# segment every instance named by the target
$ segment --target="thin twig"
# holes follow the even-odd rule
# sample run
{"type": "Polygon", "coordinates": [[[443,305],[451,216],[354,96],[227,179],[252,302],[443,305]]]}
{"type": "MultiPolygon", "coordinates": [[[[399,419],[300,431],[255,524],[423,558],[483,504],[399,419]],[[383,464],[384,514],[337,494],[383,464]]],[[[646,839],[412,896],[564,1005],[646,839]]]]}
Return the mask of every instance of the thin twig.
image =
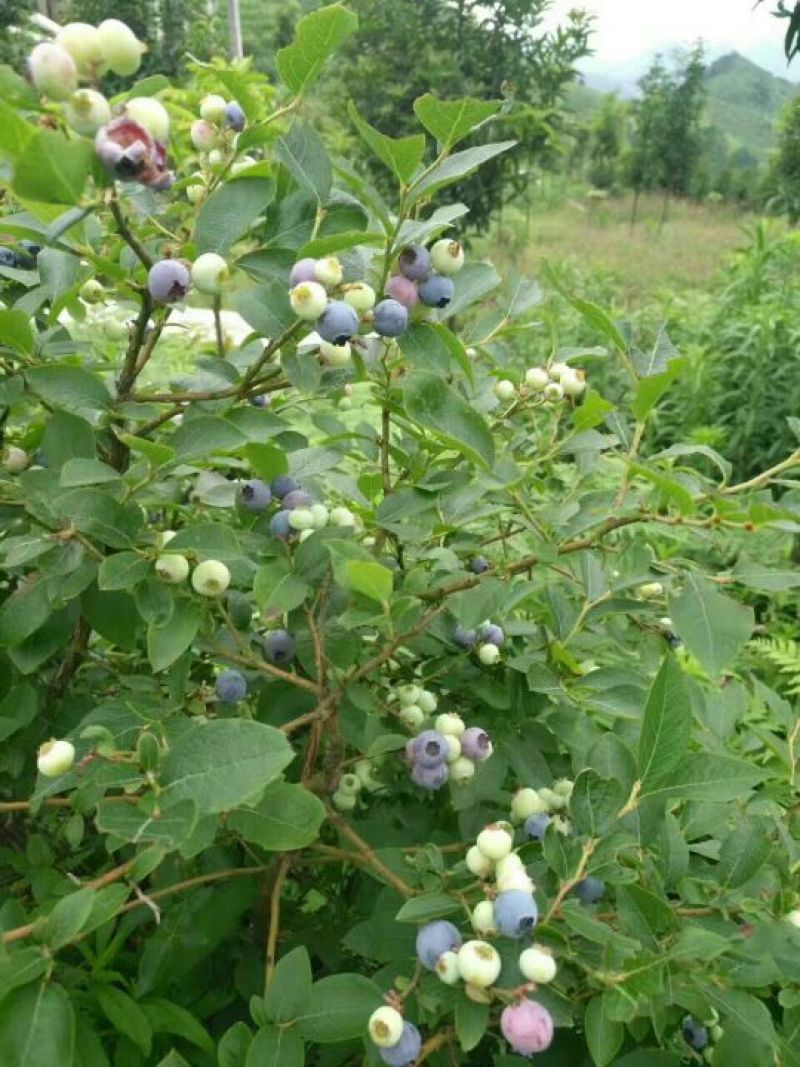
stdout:
{"type": "Polygon", "coordinates": [[[416,891],[406,882],[383,864],[369,845],[350,825],[345,819],[331,808],[327,808],[328,819],[340,833],[357,847],[361,861],[367,865],[382,879],[407,898],[416,895],[416,891]]]}
{"type": "Polygon", "coordinates": [[[129,246],[140,261],[148,270],[153,264],[152,258],[130,229],[121,209],[118,198],[116,187],[114,187],[108,202],[115,221],[118,233],[129,246]]]}
{"type": "Polygon", "coordinates": [[[287,853],[280,860],[270,898],[269,925],[266,950],[265,973],[265,989],[269,988],[275,969],[278,936],[280,924],[280,913],[281,895],[291,862],[291,855],[287,853]]]}

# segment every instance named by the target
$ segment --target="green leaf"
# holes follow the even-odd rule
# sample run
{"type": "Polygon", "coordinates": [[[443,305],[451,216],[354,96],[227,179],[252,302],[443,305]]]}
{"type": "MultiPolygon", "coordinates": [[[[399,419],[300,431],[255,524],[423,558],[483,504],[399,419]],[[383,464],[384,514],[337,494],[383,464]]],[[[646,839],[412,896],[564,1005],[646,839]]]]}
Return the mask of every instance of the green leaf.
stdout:
{"type": "Polygon", "coordinates": [[[667,370],[659,374],[641,379],[637,384],[635,395],[631,408],[635,417],[639,422],[643,422],[665,393],[686,367],[686,361],[677,359],[670,363],[667,370]]]}
{"type": "Polygon", "coordinates": [[[375,156],[390,169],[402,184],[408,184],[421,162],[425,149],[425,137],[421,134],[397,138],[389,137],[373,127],[362,118],[353,100],[348,102],[348,113],[359,134],[375,156]]]}
{"type": "Polygon", "coordinates": [[[800,570],[790,569],[783,570],[767,567],[757,561],[751,560],[739,559],[730,575],[739,583],[749,588],[767,592],[783,592],[800,586],[800,570]]]}
{"type": "Polygon", "coordinates": [[[449,155],[422,175],[411,187],[409,201],[412,204],[424,197],[428,197],[436,190],[460,180],[477,170],[484,163],[516,146],[518,142],[514,140],[501,142],[472,148],[449,155]]]}
{"type": "Polygon", "coordinates": [[[582,316],[591,327],[605,336],[614,346],[618,351],[623,353],[627,352],[628,346],[623,336],[611,318],[604,310],[594,303],[572,296],[562,290],[562,294],[582,316]]]}
{"type": "Polygon", "coordinates": [[[30,356],[35,352],[35,337],[30,325],[30,317],[24,312],[20,310],[0,310],[0,346],[6,347],[17,353],[30,356]]]}
{"type": "Polygon", "coordinates": [[[50,614],[51,608],[46,581],[33,579],[22,585],[0,605],[0,643],[9,646],[19,645],[43,625],[50,614]]]}
{"type": "Polygon", "coordinates": [[[288,1023],[300,1015],[311,991],[313,980],[311,965],[307,949],[303,946],[299,946],[281,958],[276,967],[264,999],[264,1007],[268,1018],[274,1023],[288,1023]]]}
{"type": "Polygon", "coordinates": [[[467,97],[451,100],[441,100],[429,92],[414,101],[414,111],[421,123],[436,139],[442,148],[450,148],[472,132],[478,126],[499,112],[504,104],[499,100],[483,100],[467,97]]]}
{"type": "Polygon", "coordinates": [[[668,782],[653,785],[642,790],[642,799],[646,796],[665,798],[679,798],[724,803],[741,798],[767,777],[767,772],[751,762],[730,757],[707,754],[688,754],[668,782]]]}
{"type": "Polygon", "coordinates": [[[609,1018],[604,1008],[604,998],[599,996],[593,998],[588,1004],[584,1019],[587,1044],[596,1067],[605,1067],[612,1062],[622,1045],[626,1029],[622,1024],[609,1018]]]}
{"type": "Polygon", "coordinates": [[[752,632],[755,620],[752,609],[719,592],[710,581],[694,573],[685,573],[685,591],[678,596],[669,598],[669,611],[677,633],[688,649],[712,675],[717,675],[732,663],[752,632]]]}
{"type": "Polygon", "coordinates": [[[246,1057],[252,1042],[252,1035],[247,1025],[240,1021],[229,1028],[220,1040],[217,1052],[218,1067],[246,1067],[246,1057]]]}
{"type": "Polygon", "coordinates": [[[0,155],[4,155],[14,161],[18,159],[36,132],[36,127],[21,116],[14,107],[13,107],[0,98],[0,155]]]}
{"type": "Polygon", "coordinates": [[[131,1040],[145,1056],[149,1056],[152,1044],[153,1030],[145,1013],[137,1001],[121,990],[109,984],[98,983],[93,986],[93,992],[102,1011],[117,1031],[131,1040]]]}
{"type": "Polygon", "coordinates": [[[306,1060],[303,1039],[293,1029],[269,1027],[260,1029],[256,1034],[249,1049],[245,1063],[246,1067],[303,1067],[306,1060]]]}
{"type": "Polygon", "coordinates": [[[168,810],[153,813],[140,806],[106,800],[99,803],[97,811],[96,822],[98,830],[126,842],[137,844],[155,844],[167,851],[178,849],[189,839],[196,825],[198,815],[196,805],[189,799],[169,806],[168,810]]]}
{"type": "Polygon", "coordinates": [[[257,476],[270,483],[276,476],[289,472],[285,451],[272,445],[253,442],[245,446],[245,455],[248,462],[257,476]]]}
{"type": "Polygon", "coordinates": [[[315,199],[320,207],[326,203],[330,192],[332,181],[332,171],[329,157],[323,141],[310,124],[296,121],[287,134],[278,139],[275,146],[275,155],[283,164],[301,188],[315,199]]]}
{"type": "Polygon", "coordinates": [[[241,237],[245,234],[256,219],[265,212],[275,195],[275,183],[273,179],[258,177],[242,177],[223,183],[202,205],[195,220],[194,237],[198,252],[212,251],[223,254],[241,237]]]}
{"type": "Polygon", "coordinates": [[[293,43],[277,52],[275,60],[279,76],[294,95],[301,95],[319,75],[326,61],[358,28],[358,18],[341,4],[336,3],[306,15],[297,22],[293,43]]]}
{"type": "Polygon", "coordinates": [[[345,571],[348,587],[353,590],[381,604],[387,604],[391,597],[393,586],[393,575],[391,570],[379,563],[363,562],[356,560],[349,560],[345,565],[345,571]]]}
{"type": "Polygon", "coordinates": [[[35,689],[26,683],[11,687],[0,702],[0,742],[4,741],[18,730],[30,724],[36,716],[38,703],[35,689]]]}
{"type": "Polygon", "coordinates": [[[490,1010],[489,1005],[476,1003],[462,992],[455,1004],[455,1030],[462,1051],[469,1052],[479,1044],[488,1027],[490,1010]]]}
{"type": "Polygon", "coordinates": [[[459,902],[452,897],[442,894],[432,893],[414,897],[405,902],[394,917],[397,922],[424,923],[453,913],[459,910],[459,902]]]}
{"type": "Polygon", "coordinates": [[[37,948],[29,947],[9,949],[0,955],[0,1002],[15,989],[29,984],[42,975],[48,968],[48,961],[42,951],[37,948]]]}
{"type": "Polygon", "coordinates": [[[255,808],[238,808],[228,819],[228,827],[249,841],[268,851],[289,851],[305,847],[318,838],[320,828],[325,818],[325,808],[319,798],[302,786],[283,782],[275,782],[270,785],[255,808]]]}
{"type": "Polygon", "coordinates": [[[645,707],[640,737],[639,752],[639,775],[645,792],[654,784],[669,780],[671,774],[680,765],[691,738],[692,714],[682,672],[672,656],[666,656],[651,686],[645,707]]]}
{"type": "Polygon", "coordinates": [[[47,944],[49,948],[56,950],[71,941],[80,931],[89,917],[93,904],[94,890],[87,888],[83,888],[60,899],[49,914],[35,923],[34,936],[39,940],[47,944]]]}
{"type": "Polygon", "coordinates": [[[57,469],[73,458],[95,458],[95,439],[93,429],[86,420],[66,411],[56,411],[47,422],[42,440],[42,448],[50,468],[57,469]]]}
{"type": "Polygon", "coordinates": [[[294,752],[281,731],[251,720],[216,720],[203,723],[197,722],[176,740],[161,765],[162,803],[164,807],[187,798],[195,801],[200,814],[214,813],[232,809],[256,798],[264,789],[294,758],[294,752]]]}
{"type": "Polygon", "coordinates": [[[716,870],[716,876],[725,890],[733,890],[743,885],[763,867],[772,849],[768,828],[762,822],[748,820],[735,827],[722,843],[719,860],[716,870]]]}
{"type": "Polygon", "coordinates": [[[229,307],[240,314],[254,331],[269,339],[277,338],[296,320],[290,304],[286,284],[279,286],[273,283],[248,287],[232,293],[228,300],[229,307]]]}
{"type": "Polygon", "coordinates": [[[728,1020],[757,1040],[769,1046],[774,1046],[776,1038],[774,1025],[769,1011],[762,1001],[742,990],[732,989],[723,989],[712,983],[703,983],[700,989],[701,994],[720,1012],[722,1025],[728,1020]]]}
{"type": "Polygon", "coordinates": [[[236,451],[246,443],[247,438],[232,422],[220,417],[203,415],[184,421],[170,438],[176,457],[185,460],[189,457],[201,457],[208,458],[210,453],[236,451]]]}
{"type": "Polygon", "coordinates": [[[95,156],[92,143],[82,139],[70,140],[51,130],[39,130],[27,143],[18,159],[14,170],[13,185],[14,192],[21,198],[44,203],[77,204],[93,166],[95,156]]]}
{"type": "Polygon", "coordinates": [[[375,983],[360,974],[337,974],[322,979],[314,984],[301,1013],[297,1018],[297,1027],[306,1039],[324,1044],[360,1038],[365,1033],[368,1020],[373,1011],[383,1003],[381,991],[375,983]]]}
{"type": "Polygon", "coordinates": [[[453,389],[440,378],[424,372],[414,372],[405,379],[403,391],[403,402],[408,417],[480,466],[490,468],[494,462],[494,442],[488,426],[481,415],[453,389]]]}
{"type": "Polygon", "coordinates": [[[188,601],[183,601],[178,605],[167,623],[162,626],[149,625],[147,633],[147,655],[153,671],[157,673],[169,667],[192,644],[202,621],[202,612],[198,606],[188,601]]]}
{"type": "Polygon", "coordinates": [[[32,368],[25,373],[27,383],[29,388],[49,405],[55,408],[61,408],[74,415],[80,416],[92,421],[109,406],[111,398],[106,388],[97,376],[84,368],[62,364],[32,368]]]}
{"type": "Polygon", "coordinates": [[[303,603],[311,591],[310,586],[291,571],[289,564],[286,560],[276,560],[260,567],[254,579],[253,590],[256,603],[261,611],[276,610],[283,614],[292,611],[303,603]]]}
{"type": "Polygon", "coordinates": [[[181,1006],[163,998],[155,998],[142,1001],[141,1006],[154,1032],[171,1034],[180,1037],[213,1056],[215,1047],[207,1032],[193,1014],[181,1006]]]}
{"type": "Polygon", "coordinates": [[[600,837],[608,833],[614,825],[618,813],[625,803],[627,796],[622,785],[616,780],[602,777],[590,768],[581,772],[576,779],[570,802],[570,810],[577,828],[580,832],[592,837],[600,837]]]}
{"type": "Polygon", "coordinates": [[[499,286],[501,282],[500,276],[493,266],[487,263],[476,262],[467,264],[454,278],[455,288],[454,295],[444,314],[445,318],[451,318],[461,313],[499,286]]]}
{"type": "Polygon", "coordinates": [[[66,461],[61,469],[60,480],[61,487],[67,488],[107,483],[119,480],[120,476],[119,472],[104,463],[92,458],[74,458],[66,461]]]}
{"type": "Polygon", "coordinates": [[[7,996],[0,1005],[0,1045],[3,1067],[77,1067],[75,1057],[75,1017],[71,1001],[64,988],[56,983],[44,982],[36,985],[26,985],[7,996]]]}
{"type": "Polygon", "coordinates": [[[215,559],[223,562],[238,559],[242,554],[241,546],[234,530],[219,521],[214,523],[201,523],[179,530],[174,538],[169,543],[169,551],[179,553],[192,553],[201,559],[215,559]]]}
{"type": "Polygon", "coordinates": [[[151,568],[149,561],[133,552],[122,552],[106,557],[100,567],[98,574],[98,582],[99,588],[104,590],[125,589],[135,586],[149,575],[151,568]]]}

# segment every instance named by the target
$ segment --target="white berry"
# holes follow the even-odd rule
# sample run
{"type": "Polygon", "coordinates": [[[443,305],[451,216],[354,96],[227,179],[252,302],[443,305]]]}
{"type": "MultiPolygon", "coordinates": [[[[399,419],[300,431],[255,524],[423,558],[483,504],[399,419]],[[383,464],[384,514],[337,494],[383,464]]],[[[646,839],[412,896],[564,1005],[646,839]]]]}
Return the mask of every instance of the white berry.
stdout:
{"type": "Polygon", "coordinates": [[[496,862],[509,854],[513,847],[513,836],[507,824],[495,823],[488,826],[478,834],[476,843],[481,852],[488,858],[496,862]]]}
{"type": "Polygon", "coordinates": [[[581,372],[570,369],[567,374],[562,375],[560,383],[566,395],[575,398],[581,396],[585,391],[587,386],[585,378],[581,372]]]}
{"type": "Polygon", "coordinates": [[[37,767],[40,774],[45,777],[55,778],[69,771],[73,765],[75,757],[75,748],[68,740],[61,740],[51,739],[39,748],[37,758],[37,767]]]}
{"type": "Polygon", "coordinates": [[[544,813],[549,809],[535,789],[528,787],[518,789],[512,800],[511,813],[514,822],[521,823],[531,815],[544,813]]]}
{"type": "Polygon", "coordinates": [[[331,256],[320,259],[316,261],[314,272],[317,281],[327,288],[332,288],[342,283],[343,273],[341,262],[335,257],[331,256]]]}
{"type": "Polygon", "coordinates": [[[425,721],[425,714],[419,706],[413,704],[400,707],[398,714],[400,719],[407,728],[412,729],[418,728],[425,721]]]}
{"type": "Polygon", "coordinates": [[[512,400],[516,394],[516,390],[514,383],[509,380],[505,379],[497,382],[494,387],[495,396],[501,401],[506,402],[512,400]]]}
{"type": "Polygon", "coordinates": [[[196,592],[207,597],[216,597],[224,593],[230,584],[231,576],[227,566],[220,561],[208,560],[199,564],[193,571],[191,581],[196,592]]]}
{"type": "Polygon", "coordinates": [[[292,309],[299,318],[308,321],[315,320],[321,316],[327,305],[328,300],[326,290],[317,282],[303,282],[294,287],[290,292],[290,301],[292,309]]]}
{"type": "Polygon", "coordinates": [[[552,381],[560,382],[563,376],[571,371],[567,363],[559,362],[554,362],[548,369],[549,376],[552,381]]]}
{"type": "Polygon", "coordinates": [[[534,392],[542,392],[546,387],[550,380],[548,372],[543,368],[539,367],[529,369],[526,373],[525,378],[526,385],[534,392]]]}
{"type": "Polygon", "coordinates": [[[375,304],[377,298],[374,289],[367,283],[361,281],[359,282],[349,283],[343,287],[342,293],[344,301],[350,305],[355,310],[359,312],[365,312],[371,310],[375,304]]]}
{"type": "Polygon", "coordinates": [[[501,660],[501,653],[499,648],[493,644],[486,643],[481,645],[478,650],[478,658],[483,665],[490,666],[496,665],[501,660]]]}
{"type": "Polygon", "coordinates": [[[434,728],[441,734],[459,737],[463,734],[466,728],[464,721],[457,713],[442,713],[435,720],[434,728]]]}
{"type": "Polygon", "coordinates": [[[480,849],[476,844],[468,850],[465,859],[466,864],[471,873],[480,878],[486,878],[490,876],[493,870],[493,863],[480,849]]]}
{"type": "Polygon", "coordinates": [[[397,686],[394,691],[398,700],[401,705],[416,705],[420,696],[422,691],[420,687],[412,684],[397,686]]]}
{"type": "Polygon", "coordinates": [[[545,388],[543,393],[545,400],[551,403],[560,402],[564,397],[564,390],[561,384],[557,382],[550,382],[545,388]]]}
{"type": "Polygon", "coordinates": [[[403,1016],[394,1008],[387,1005],[375,1010],[370,1017],[368,1024],[369,1035],[374,1044],[382,1049],[394,1046],[399,1042],[403,1032],[403,1016]]]}
{"type": "Polygon", "coordinates": [[[540,984],[547,984],[553,980],[557,972],[557,965],[551,953],[539,945],[533,945],[522,952],[519,958],[519,968],[524,977],[528,980],[540,984]]]}
{"type": "Polygon", "coordinates": [[[459,242],[445,238],[438,241],[433,245],[430,251],[432,267],[440,274],[451,275],[458,273],[464,265],[465,257],[463,248],[459,242]]]}
{"type": "Polygon", "coordinates": [[[148,131],[155,140],[164,143],[168,140],[170,127],[169,115],[165,107],[155,97],[137,97],[127,101],[125,105],[125,114],[148,131]]]}
{"type": "Polygon", "coordinates": [[[430,691],[422,689],[416,702],[426,714],[431,714],[436,710],[438,703],[436,696],[430,691]]]}
{"type": "Polygon", "coordinates": [[[455,951],[449,950],[443,953],[436,962],[435,969],[437,975],[444,984],[451,985],[456,985],[461,979],[458,963],[458,956],[455,951]]]}
{"type": "Polygon", "coordinates": [[[494,936],[497,932],[494,916],[494,903],[490,900],[483,900],[476,905],[472,912],[471,921],[474,931],[482,936],[494,936]]]}
{"type": "Polygon", "coordinates": [[[231,274],[227,263],[223,257],[213,252],[201,254],[194,262],[191,268],[191,280],[195,287],[203,294],[218,295],[231,274]]]}
{"type": "Polygon", "coordinates": [[[469,781],[474,777],[476,769],[475,763],[470,759],[464,756],[460,756],[450,764],[450,779],[454,782],[460,784],[464,784],[469,781]]]}
{"type": "Polygon", "coordinates": [[[200,107],[200,115],[203,120],[213,124],[219,124],[225,119],[226,113],[226,101],[222,96],[215,94],[208,94],[201,100],[200,107]]]}
{"type": "Polygon", "coordinates": [[[113,72],[121,76],[129,76],[135,73],[139,68],[142,56],[147,49],[145,45],[137,39],[134,33],[126,23],[115,19],[107,19],[100,23],[98,30],[100,46],[104,61],[113,72]]]}
{"type": "Polygon", "coordinates": [[[352,511],[344,507],[339,507],[331,509],[329,520],[331,525],[337,527],[354,527],[356,523],[355,517],[352,511]]]}
{"type": "Polygon", "coordinates": [[[158,577],[163,581],[170,584],[176,584],[182,582],[189,576],[189,563],[185,556],[175,553],[167,553],[158,557],[155,563],[155,570],[158,577]]]}
{"type": "Polygon", "coordinates": [[[352,364],[352,345],[348,342],[342,345],[336,345],[325,341],[321,341],[319,347],[319,354],[325,364],[334,367],[343,367],[352,364]]]}
{"type": "Polygon", "coordinates": [[[30,458],[26,451],[16,446],[8,446],[4,453],[3,462],[6,469],[9,473],[14,474],[20,473],[26,469],[30,463],[30,458]]]}
{"type": "Polygon", "coordinates": [[[486,988],[494,984],[501,972],[501,959],[494,947],[482,940],[472,940],[464,943],[458,951],[458,962],[459,972],[463,980],[471,985],[481,988],[486,988]]]}
{"type": "Polygon", "coordinates": [[[461,756],[461,744],[459,740],[455,735],[449,734],[443,734],[444,738],[447,743],[448,751],[446,757],[446,761],[451,764],[455,763],[461,756]]]}

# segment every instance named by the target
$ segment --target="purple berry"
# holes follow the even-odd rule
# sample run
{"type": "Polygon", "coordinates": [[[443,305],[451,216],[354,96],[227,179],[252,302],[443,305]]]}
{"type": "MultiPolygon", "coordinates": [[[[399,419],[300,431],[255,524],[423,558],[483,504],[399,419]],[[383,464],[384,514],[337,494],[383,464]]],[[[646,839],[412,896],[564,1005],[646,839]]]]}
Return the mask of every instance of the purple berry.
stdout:
{"type": "Polygon", "coordinates": [[[148,289],[154,300],[164,304],[174,303],[184,298],[190,287],[190,273],[186,266],[177,260],[169,259],[164,259],[155,263],[150,269],[148,276],[148,289]]]}
{"type": "Polygon", "coordinates": [[[477,642],[478,638],[477,630],[464,628],[463,626],[458,625],[454,632],[453,639],[460,647],[468,649],[474,647],[477,642]]]}
{"type": "Polygon", "coordinates": [[[476,556],[471,559],[469,565],[470,570],[475,574],[482,574],[488,571],[491,565],[485,557],[481,556],[476,556]]]}
{"type": "Polygon", "coordinates": [[[296,646],[294,638],[285,630],[275,630],[266,635],[263,646],[265,658],[274,665],[284,665],[289,663],[294,659],[296,646]]]}
{"type": "Polygon", "coordinates": [[[402,1034],[398,1043],[393,1046],[378,1049],[383,1063],[390,1067],[411,1067],[416,1061],[420,1053],[422,1045],[422,1038],[416,1026],[408,1021],[404,1021],[402,1034]]]}
{"type": "Polygon", "coordinates": [[[246,121],[246,117],[244,112],[240,105],[235,101],[231,101],[226,105],[225,118],[227,126],[237,132],[241,132],[244,128],[246,121]]]}
{"type": "Polygon", "coordinates": [[[605,894],[605,884],[602,880],[592,877],[587,877],[578,883],[574,888],[574,892],[581,902],[585,904],[591,904],[599,902],[605,894]]]}
{"type": "Polygon", "coordinates": [[[253,511],[260,511],[264,509],[271,503],[272,497],[269,485],[258,479],[253,479],[243,483],[240,490],[239,501],[244,508],[253,511]]]}
{"type": "Polygon", "coordinates": [[[492,743],[486,731],[479,727],[471,727],[464,731],[460,738],[462,755],[470,759],[480,761],[488,759],[493,751],[492,743]]]}
{"type": "Polygon", "coordinates": [[[500,626],[492,623],[487,623],[479,630],[479,637],[481,642],[495,645],[500,648],[503,645],[505,638],[504,632],[500,626]]]}
{"type": "Polygon", "coordinates": [[[507,1005],[501,1016],[501,1031],[515,1052],[527,1058],[531,1057],[535,1054],[547,1050],[553,1041],[554,1031],[554,1023],[552,1017],[545,1007],[534,1001],[526,999],[507,1005]]]}
{"type": "Polygon", "coordinates": [[[544,838],[547,827],[550,825],[551,817],[545,813],[530,815],[525,821],[524,826],[525,832],[529,839],[533,841],[541,842],[544,838]]]}
{"type": "Polygon", "coordinates": [[[402,275],[394,275],[387,280],[384,291],[386,296],[399,302],[409,309],[412,309],[418,302],[419,298],[416,285],[411,281],[402,275]]]}
{"type": "Polygon", "coordinates": [[[408,323],[408,310],[402,303],[393,299],[386,299],[377,304],[373,311],[374,317],[373,322],[375,330],[381,337],[397,337],[407,329],[408,323]]]}
{"type": "Polygon", "coordinates": [[[215,683],[215,690],[218,698],[222,703],[236,704],[245,698],[247,694],[247,683],[242,674],[234,670],[228,670],[218,676],[215,683]]]}
{"type": "Polygon", "coordinates": [[[454,284],[452,279],[431,272],[419,285],[419,298],[425,305],[436,308],[445,308],[452,300],[454,293],[454,284]]]}
{"type": "Polygon", "coordinates": [[[425,767],[418,763],[414,764],[411,770],[411,777],[413,782],[420,787],[429,791],[435,791],[441,788],[449,780],[449,766],[444,762],[434,767],[425,767]]]}
{"type": "Polygon", "coordinates": [[[290,537],[292,530],[289,519],[290,515],[290,510],[283,509],[279,511],[271,518],[270,525],[270,532],[272,536],[284,540],[290,537]]]}
{"type": "Polygon", "coordinates": [[[444,736],[436,730],[425,730],[416,737],[413,742],[413,751],[415,763],[427,768],[434,768],[443,763],[449,752],[449,746],[444,736]]]}
{"type": "Polygon", "coordinates": [[[340,346],[345,344],[357,333],[359,326],[358,315],[350,305],[343,301],[334,300],[330,302],[317,321],[316,328],[320,336],[329,343],[340,346]]]}
{"type": "Polygon", "coordinates": [[[295,263],[291,270],[289,278],[289,282],[291,289],[302,283],[316,281],[316,259],[309,257],[300,260],[295,263]]]}
{"type": "Polygon", "coordinates": [[[249,401],[251,405],[260,408],[266,407],[269,403],[268,398],[265,394],[258,394],[250,397],[249,401]]]}
{"type": "Polygon", "coordinates": [[[682,1036],[689,1046],[696,1051],[700,1052],[704,1050],[708,1043],[708,1032],[706,1027],[695,1021],[691,1015],[686,1015],[682,1022],[682,1036]]]}
{"type": "Polygon", "coordinates": [[[272,481],[270,486],[273,497],[283,500],[289,493],[297,491],[299,487],[298,483],[292,477],[287,474],[283,474],[275,477],[272,481]]]}
{"type": "Polygon", "coordinates": [[[299,489],[295,488],[284,494],[282,498],[282,507],[287,510],[294,510],[298,508],[310,507],[313,502],[313,498],[307,493],[299,489]]]}
{"type": "Polygon", "coordinates": [[[438,961],[444,952],[458,950],[462,944],[462,938],[458,929],[451,923],[445,920],[437,920],[428,923],[419,929],[416,940],[416,950],[419,961],[426,969],[433,971],[438,961]]]}
{"type": "Polygon", "coordinates": [[[494,920],[498,930],[502,935],[516,939],[520,938],[533,929],[538,920],[538,911],[536,903],[532,895],[524,890],[508,890],[498,895],[494,903],[494,920]]]}
{"type": "Polygon", "coordinates": [[[409,245],[401,251],[398,260],[398,266],[401,274],[411,281],[417,281],[426,277],[431,269],[431,259],[428,251],[423,245],[409,245]]]}

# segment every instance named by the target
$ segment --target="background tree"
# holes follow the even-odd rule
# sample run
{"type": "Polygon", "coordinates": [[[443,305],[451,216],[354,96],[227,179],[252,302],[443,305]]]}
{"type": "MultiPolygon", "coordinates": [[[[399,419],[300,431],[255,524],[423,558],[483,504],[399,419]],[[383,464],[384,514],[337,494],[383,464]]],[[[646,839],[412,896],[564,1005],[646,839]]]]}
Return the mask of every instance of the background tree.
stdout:
{"type": "Polygon", "coordinates": [[[787,106],[779,128],[779,137],[778,146],[772,159],[766,181],[767,200],[773,208],[786,215],[791,225],[795,226],[800,220],[800,98],[797,98],[787,106]]]}
{"type": "Polygon", "coordinates": [[[606,96],[600,110],[591,123],[588,146],[589,165],[588,174],[589,181],[597,188],[611,190],[616,186],[620,177],[620,165],[625,139],[625,125],[629,108],[613,94],[606,96]]]}
{"type": "Polygon", "coordinates": [[[26,21],[27,17],[34,9],[33,0],[4,0],[0,7],[0,62],[18,65],[21,55],[27,46],[27,41],[21,36],[19,31],[26,21]]]}

